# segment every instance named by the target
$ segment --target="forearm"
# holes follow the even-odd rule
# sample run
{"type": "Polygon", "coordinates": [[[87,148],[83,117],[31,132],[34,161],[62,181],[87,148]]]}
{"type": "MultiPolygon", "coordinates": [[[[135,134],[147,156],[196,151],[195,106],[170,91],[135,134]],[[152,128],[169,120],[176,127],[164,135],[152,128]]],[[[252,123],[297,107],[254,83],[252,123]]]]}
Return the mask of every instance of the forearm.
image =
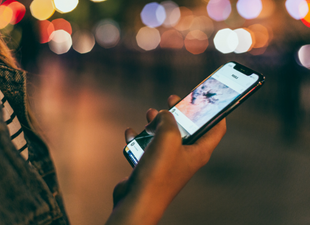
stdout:
{"type": "Polygon", "coordinates": [[[122,201],[117,204],[107,222],[106,225],[125,224],[143,225],[148,224],[148,225],[157,224],[161,218],[165,210],[168,206],[172,199],[170,200],[164,199],[160,196],[156,196],[156,193],[152,194],[152,193],[146,195],[142,194],[137,194],[131,193],[125,197],[122,201]]]}

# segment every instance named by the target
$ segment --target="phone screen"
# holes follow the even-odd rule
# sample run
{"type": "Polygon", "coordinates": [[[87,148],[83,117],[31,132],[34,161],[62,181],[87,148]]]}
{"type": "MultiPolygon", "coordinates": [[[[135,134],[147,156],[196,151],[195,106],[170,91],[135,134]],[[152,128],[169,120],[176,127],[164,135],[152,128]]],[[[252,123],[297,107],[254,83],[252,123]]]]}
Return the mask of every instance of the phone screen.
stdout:
{"type": "MultiPolygon", "coordinates": [[[[174,116],[177,122],[183,141],[187,139],[219,114],[226,107],[244,95],[259,79],[259,75],[255,73],[249,74],[245,74],[234,68],[237,63],[229,62],[223,66],[210,76],[203,81],[189,94],[173,107],[169,110],[174,116]]],[[[144,152],[144,149],[153,137],[144,131],[136,136],[134,140],[129,143],[125,148],[125,151],[133,164],[137,164],[144,152]]]]}

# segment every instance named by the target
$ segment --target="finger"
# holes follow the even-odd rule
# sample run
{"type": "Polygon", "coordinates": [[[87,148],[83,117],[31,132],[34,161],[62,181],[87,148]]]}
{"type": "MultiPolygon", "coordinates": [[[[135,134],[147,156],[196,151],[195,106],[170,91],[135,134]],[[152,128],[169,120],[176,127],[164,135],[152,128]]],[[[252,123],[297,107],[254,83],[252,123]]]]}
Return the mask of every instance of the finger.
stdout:
{"type": "Polygon", "coordinates": [[[168,100],[167,100],[169,108],[170,108],[180,101],[182,99],[178,96],[176,95],[173,95],[169,96],[168,100]]]}
{"type": "Polygon", "coordinates": [[[125,131],[125,137],[126,143],[128,143],[134,139],[137,134],[132,128],[127,128],[125,131]]]}
{"type": "Polygon", "coordinates": [[[157,115],[154,120],[153,120],[147,125],[145,130],[150,134],[155,134],[156,131],[158,131],[158,129],[167,130],[172,129],[176,129],[178,130],[175,119],[171,113],[169,111],[165,110],[161,110],[157,115]]]}
{"type": "Polygon", "coordinates": [[[149,123],[157,116],[158,112],[157,110],[151,108],[147,111],[146,115],[148,123],[149,123]]]}

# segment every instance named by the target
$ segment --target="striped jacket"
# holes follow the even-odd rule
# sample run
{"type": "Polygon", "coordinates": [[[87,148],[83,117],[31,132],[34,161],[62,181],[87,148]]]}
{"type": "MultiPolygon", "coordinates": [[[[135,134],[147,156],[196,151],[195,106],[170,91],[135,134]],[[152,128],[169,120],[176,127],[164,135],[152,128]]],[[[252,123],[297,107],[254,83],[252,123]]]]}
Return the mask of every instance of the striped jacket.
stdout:
{"type": "Polygon", "coordinates": [[[26,74],[24,71],[13,69],[0,62],[0,89],[6,97],[18,118],[24,131],[24,135],[28,145],[29,158],[31,165],[25,161],[15,148],[11,141],[7,127],[3,119],[2,110],[0,110],[0,225],[15,224],[58,224],[62,225],[69,224],[65,211],[56,176],[55,169],[46,145],[32,130],[28,119],[25,101],[26,101],[26,74]]]}

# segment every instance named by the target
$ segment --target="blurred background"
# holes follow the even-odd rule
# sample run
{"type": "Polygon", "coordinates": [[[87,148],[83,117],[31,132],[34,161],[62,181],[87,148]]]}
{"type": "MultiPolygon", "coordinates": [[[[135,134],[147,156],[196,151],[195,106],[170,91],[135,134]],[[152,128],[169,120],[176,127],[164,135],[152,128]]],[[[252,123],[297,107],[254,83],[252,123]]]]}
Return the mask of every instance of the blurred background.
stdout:
{"type": "Polygon", "coordinates": [[[258,92],[227,118],[227,133],[213,155],[209,163],[196,174],[167,210],[159,224],[310,224],[310,218],[310,58],[310,0],[182,0],[153,2],[145,0],[79,0],[0,0],[0,29],[22,68],[28,71],[28,89],[29,99],[42,128],[42,132],[48,142],[57,170],[68,213],[72,224],[100,224],[107,219],[112,209],[112,191],[117,182],[133,171],[121,153],[125,143],[123,133],[127,126],[141,132],[146,123],[145,113],[148,108],[167,109],[166,100],[170,94],[184,95],[222,64],[234,60],[266,75],[266,83],[258,92]]]}

